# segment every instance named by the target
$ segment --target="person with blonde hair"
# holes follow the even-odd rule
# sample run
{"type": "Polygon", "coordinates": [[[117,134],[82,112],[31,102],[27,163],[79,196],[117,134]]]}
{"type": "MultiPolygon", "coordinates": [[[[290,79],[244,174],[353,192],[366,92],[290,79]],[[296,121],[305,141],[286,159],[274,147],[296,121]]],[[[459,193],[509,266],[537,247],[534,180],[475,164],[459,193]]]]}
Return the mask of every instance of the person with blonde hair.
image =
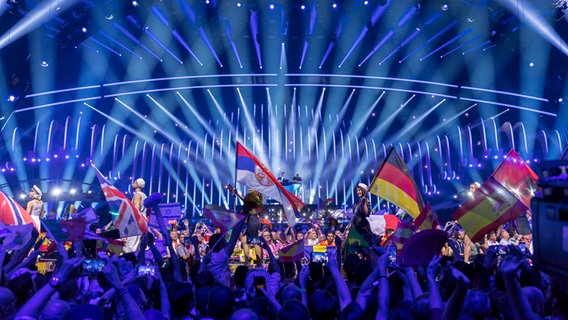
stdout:
{"type": "Polygon", "coordinates": [[[31,199],[27,204],[26,210],[31,216],[34,223],[36,229],[40,232],[41,228],[41,220],[44,216],[45,212],[44,203],[41,199],[43,194],[41,190],[37,185],[33,185],[30,190],[29,195],[31,199]]]}

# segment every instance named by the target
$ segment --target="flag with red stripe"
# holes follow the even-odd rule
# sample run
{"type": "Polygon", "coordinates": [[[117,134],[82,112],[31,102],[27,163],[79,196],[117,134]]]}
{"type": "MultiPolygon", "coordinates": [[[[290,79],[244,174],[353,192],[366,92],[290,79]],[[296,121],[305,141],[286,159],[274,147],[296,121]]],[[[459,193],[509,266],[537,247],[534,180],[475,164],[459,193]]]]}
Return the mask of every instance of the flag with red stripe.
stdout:
{"type": "Polygon", "coordinates": [[[126,237],[144,234],[147,232],[147,220],[144,215],[140,214],[138,210],[129,199],[106,179],[91,160],[91,165],[95,170],[98,179],[114,220],[114,225],[116,229],[118,229],[121,237],[126,237]]]}
{"type": "Polygon", "coordinates": [[[281,203],[285,212],[287,221],[293,226],[296,224],[296,212],[301,211],[305,204],[292,193],[287,190],[279,183],[274,175],[249,151],[241,144],[237,141],[236,177],[236,181],[256,191],[281,203]]]}
{"type": "Polygon", "coordinates": [[[278,250],[279,261],[284,262],[291,262],[300,261],[304,256],[304,242],[303,240],[299,240],[299,241],[278,250]]]}
{"type": "Polygon", "coordinates": [[[538,188],[536,183],[539,177],[518,154],[514,149],[512,149],[494,172],[492,175],[496,180],[514,195],[523,202],[526,207],[530,209],[530,202],[535,192],[538,188]]]}
{"type": "Polygon", "coordinates": [[[5,192],[0,191],[0,222],[6,225],[25,225],[31,223],[35,226],[30,214],[19,204],[10,197],[4,193],[5,192]]]}
{"type": "Polygon", "coordinates": [[[469,236],[473,242],[479,241],[483,236],[503,223],[516,219],[526,212],[527,208],[523,203],[504,187],[496,179],[491,177],[477,191],[472,194],[460,208],[453,213],[452,217],[457,220],[469,236]]]}
{"type": "Polygon", "coordinates": [[[418,217],[424,206],[422,198],[418,188],[409,170],[404,162],[399,155],[393,146],[389,152],[374,178],[369,187],[369,192],[387,200],[400,208],[414,218],[418,217]]]}
{"type": "Polygon", "coordinates": [[[440,225],[439,218],[436,213],[431,207],[430,203],[428,201],[423,209],[413,222],[415,227],[420,230],[424,230],[433,229],[440,225]]]}
{"type": "Polygon", "coordinates": [[[203,212],[206,217],[211,220],[214,225],[220,228],[222,233],[226,232],[239,222],[245,216],[232,211],[228,210],[223,207],[216,205],[206,205],[203,212]]]}

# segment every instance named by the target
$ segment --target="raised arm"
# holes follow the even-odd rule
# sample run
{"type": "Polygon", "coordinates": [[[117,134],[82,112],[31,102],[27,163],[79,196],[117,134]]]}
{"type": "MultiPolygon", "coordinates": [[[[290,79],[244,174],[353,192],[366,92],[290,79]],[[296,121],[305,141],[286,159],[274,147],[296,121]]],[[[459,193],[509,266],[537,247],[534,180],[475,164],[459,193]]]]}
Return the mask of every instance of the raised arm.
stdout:
{"type": "Polygon", "coordinates": [[[507,298],[512,308],[515,319],[523,320],[526,319],[535,319],[529,302],[522,289],[518,279],[517,278],[516,273],[520,268],[524,262],[523,256],[512,253],[510,253],[505,256],[500,265],[500,271],[502,274],[505,285],[507,298]]]}
{"type": "Polygon", "coordinates": [[[346,283],[341,274],[337,261],[336,251],[331,251],[333,252],[328,252],[328,258],[327,269],[329,270],[335,284],[339,301],[340,306],[340,310],[342,310],[348,305],[352,302],[352,300],[349,289],[346,283]]]}
{"type": "Polygon", "coordinates": [[[442,258],[441,254],[436,256],[434,256],[427,267],[426,274],[429,292],[429,299],[430,319],[437,320],[441,319],[443,308],[443,303],[441,295],[436,280],[442,268],[440,262],[442,258]]]}
{"type": "Polygon", "coordinates": [[[450,278],[456,285],[455,289],[447,303],[446,308],[442,316],[442,319],[458,319],[464,304],[465,298],[469,287],[470,281],[462,272],[452,267],[450,271],[450,278]]]}

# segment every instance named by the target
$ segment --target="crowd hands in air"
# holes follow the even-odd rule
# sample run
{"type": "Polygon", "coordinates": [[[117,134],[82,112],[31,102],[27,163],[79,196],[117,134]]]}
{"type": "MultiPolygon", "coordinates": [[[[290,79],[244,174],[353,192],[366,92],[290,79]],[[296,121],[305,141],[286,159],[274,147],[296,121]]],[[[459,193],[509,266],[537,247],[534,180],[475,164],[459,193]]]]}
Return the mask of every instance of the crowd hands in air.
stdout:
{"type": "Polygon", "coordinates": [[[399,266],[380,245],[381,238],[374,235],[371,247],[345,251],[346,231],[342,225],[324,228],[315,223],[307,230],[284,225],[262,225],[259,231],[259,245],[262,249],[262,257],[256,256],[254,249],[244,252],[240,238],[247,226],[247,219],[243,219],[232,228],[228,238],[217,229],[200,222],[194,228],[185,220],[173,226],[168,237],[164,237],[168,250],[163,254],[156,248],[153,233],[142,235],[138,252],[112,256],[105,252],[89,253],[84,242],[75,242],[68,248],[57,241],[56,270],[44,274],[37,271],[36,263],[40,254],[39,246],[43,241],[36,232],[24,248],[16,251],[1,251],[0,319],[304,319],[566,319],[568,315],[568,281],[564,278],[539,271],[531,262],[532,245],[530,235],[521,236],[504,228],[490,233],[479,243],[472,243],[456,223],[449,223],[452,234],[440,255],[433,256],[428,265],[412,268],[399,266]],[[309,258],[294,263],[280,263],[277,257],[280,248],[304,240],[306,245],[336,246],[337,250],[329,250],[326,263],[309,262],[309,258]],[[87,261],[103,261],[101,270],[84,270],[87,261]]]}

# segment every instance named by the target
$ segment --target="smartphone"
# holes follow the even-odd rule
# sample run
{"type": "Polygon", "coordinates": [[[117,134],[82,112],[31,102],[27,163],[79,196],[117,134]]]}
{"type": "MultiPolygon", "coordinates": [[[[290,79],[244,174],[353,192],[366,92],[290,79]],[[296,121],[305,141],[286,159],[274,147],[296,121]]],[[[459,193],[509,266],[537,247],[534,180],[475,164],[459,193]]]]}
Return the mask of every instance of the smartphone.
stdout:
{"type": "Polygon", "coordinates": [[[397,263],[397,250],[396,246],[388,246],[387,248],[387,252],[389,261],[389,265],[396,265],[397,263]]]}
{"type": "Polygon", "coordinates": [[[522,242],[519,242],[518,247],[520,251],[524,254],[526,253],[526,243],[522,242]]]}
{"type": "Polygon", "coordinates": [[[327,263],[328,261],[328,256],[327,252],[312,252],[311,255],[311,262],[320,263],[327,263]]]}
{"type": "Polygon", "coordinates": [[[106,261],[102,259],[85,259],[82,264],[82,273],[86,275],[87,274],[93,274],[97,273],[102,272],[103,268],[106,264],[106,261]]]}
{"type": "Polygon", "coordinates": [[[256,292],[256,296],[264,296],[262,289],[266,290],[266,280],[264,277],[260,276],[261,277],[254,277],[253,279],[255,287],[256,292]]]}
{"type": "Polygon", "coordinates": [[[158,272],[156,266],[154,265],[138,265],[137,268],[137,275],[140,276],[151,276],[151,277],[155,276],[156,272],[158,272]]]}

